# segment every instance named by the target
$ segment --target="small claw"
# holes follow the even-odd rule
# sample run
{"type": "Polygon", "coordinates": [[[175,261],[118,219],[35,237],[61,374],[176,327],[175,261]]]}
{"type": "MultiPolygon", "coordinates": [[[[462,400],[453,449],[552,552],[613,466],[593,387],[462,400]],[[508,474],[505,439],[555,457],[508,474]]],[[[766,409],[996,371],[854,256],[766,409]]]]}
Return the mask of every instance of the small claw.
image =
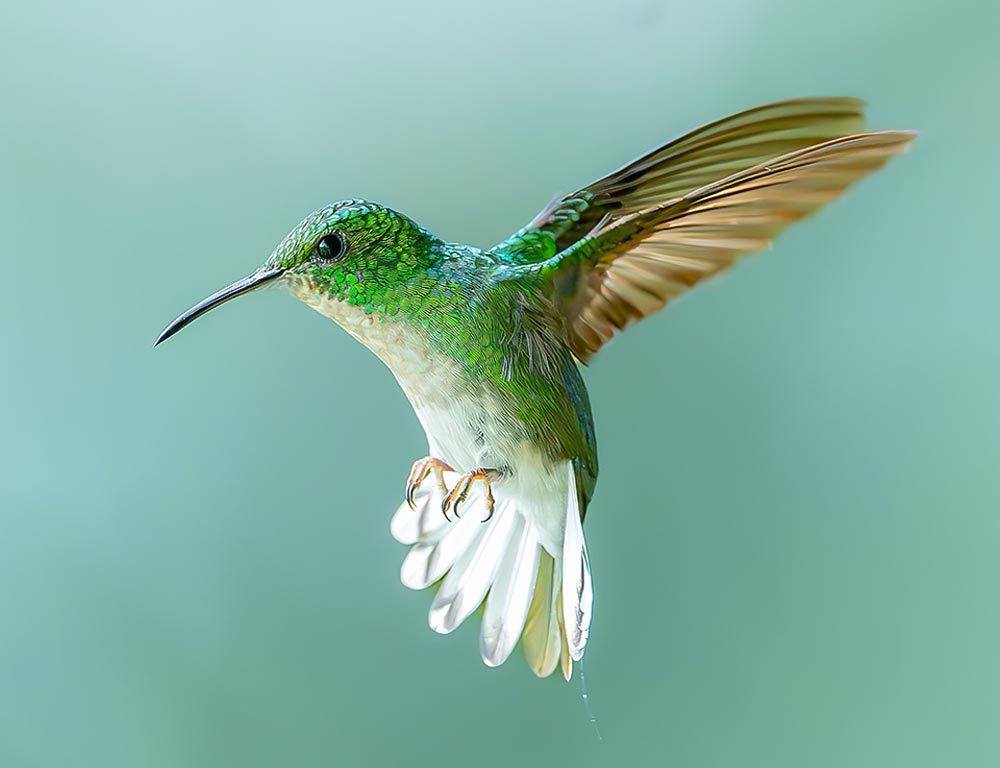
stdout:
{"type": "Polygon", "coordinates": [[[407,503],[411,509],[415,509],[415,495],[426,478],[432,472],[436,475],[440,489],[446,494],[447,490],[443,475],[443,471],[454,471],[452,467],[439,459],[432,457],[426,457],[414,463],[407,481],[405,497],[407,503]]]}
{"type": "Polygon", "coordinates": [[[423,478],[419,474],[424,461],[420,460],[412,466],[407,482],[405,496],[407,502],[411,509],[415,509],[415,494],[418,487],[423,478]]]}
{"type": "Polygon", "coordinates": [[[406,501],[411,510],[416,510],[415,499],[415,494],[420,484],[418,483],[409,482],[407,486],[405,495],[406,501]]]}
{"type": "Polygon", "coordinates": [[[460,519],[459,508],[462,498],[462,489],[466,483],[465,477],[459,479],[455,486],[446,496],[442,504],[442,510],[447,518],[449,509],[453,513],[456,519],[460,519]]]}
{"type": "Polygon", "coordinates": [[[458,511],[461,504],[465,502],[467,498],[470,485],[470,480],[466,477],[459,483],[453,491],[454,497],[452,508],[456,516],[459,517],[458,511]]]}
{"type": "Polygon", "coordinates": [[[493,516],[495,507],[495,503],[490,484],[487,481],[486,486],[486,497],[488,513],[486,517],[481,521],[484,523],[488,522],[493,516]]]}
{"type": "Polygon", "coordinates": [[[442,513],[448,522],[452,522],[452,519],[449,515],[449,502],[450,494],[442,501],[441,508],[442,513]]]}
{"type": "Polygon", "coordinates": [[[473,484],[478,480],[484,484],[488,514],[481,522],[488,522],[494,514],[495,502],[492,492],[491,478],[501,476],[496,470],[478,469],[462,476],[442,502],[442,511],[448,520],[448,511],[454,512],[455,518],[460,518],[459,508],[467,499],[473,484]]]}

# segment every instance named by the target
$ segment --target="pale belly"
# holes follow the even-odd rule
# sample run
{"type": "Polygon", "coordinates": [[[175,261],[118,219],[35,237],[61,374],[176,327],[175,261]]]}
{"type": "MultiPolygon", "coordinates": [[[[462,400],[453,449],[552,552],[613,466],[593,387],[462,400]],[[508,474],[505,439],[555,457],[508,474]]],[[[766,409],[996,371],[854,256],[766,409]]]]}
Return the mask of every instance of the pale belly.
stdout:
{"type": "Polygon", "coordinates": [[[420,401],[407,392],[428,438],[428,454],[442,459],[462,473],[478,468],[499,469],[505,474],[493,484],[493,493],[498,501],[506,497],[517,499],[520,511],[539,531],[541,544],[553,555],[561,552],[567,503],[566,462],[553,462],[535,445],[525,439],[512,439],[510,428],[495,417],[497,411],[491,407],[488,392],[477,396],[464,393],[454,397],[447,403],[429,403],[420,401]]]}
{"type": "Polygon", "coordinates": [[[537,446],[522,438],[503,416],[503,405],[489,387],[471,384],[453,360],[433,350],[419,330],[405,322],[386,322],[344,302],[318,297],[312,292],[296,293],[300,299],[339,324],[380,358],[392,372],[412,405],[428,439],[428,455],[441,459],[461,473],[478,468],[503,469],[506,475],[494,483],[493,490],[498,501],[505,496],[518,499],[518,508],[539,531],[541,544],[552,554],[561,553],[567,501],[566,461],[553,462],[537,446]]]}

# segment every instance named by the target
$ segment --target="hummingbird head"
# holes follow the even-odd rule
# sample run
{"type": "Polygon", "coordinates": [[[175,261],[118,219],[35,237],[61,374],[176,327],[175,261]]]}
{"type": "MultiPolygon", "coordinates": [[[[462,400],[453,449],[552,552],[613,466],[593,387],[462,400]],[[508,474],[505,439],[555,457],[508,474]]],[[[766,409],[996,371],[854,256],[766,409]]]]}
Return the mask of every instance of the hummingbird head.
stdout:
{"type": "Polygon", "coordinates": [[[396,311],[404,304],[414,282],[426,277],[435,238],[408,218],[383,206],[359,200],[334,203],[311,214],[289,232],[258,270],[213,294],[178,317],[157,337],[156,346],[208,311],[231,299],[269,284],[284,283],[301,300],[319,309],[335,302],[365,313],[396,311]]]}

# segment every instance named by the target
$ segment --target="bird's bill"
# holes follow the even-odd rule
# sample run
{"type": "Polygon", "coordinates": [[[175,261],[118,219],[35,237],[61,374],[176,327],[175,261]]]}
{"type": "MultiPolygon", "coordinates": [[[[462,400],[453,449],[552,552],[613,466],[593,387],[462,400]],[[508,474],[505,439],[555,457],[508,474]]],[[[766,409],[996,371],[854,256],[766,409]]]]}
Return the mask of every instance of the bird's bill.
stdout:
{"type": "Polygon", "coordinates": [[[253,290],[274,280],[284,274],[285,269],[270,269],[259,271],[241,279],[218,291],[184,312],[165,328],[154,343],[155,347],[210,310],[230,300],[253,290]]]}

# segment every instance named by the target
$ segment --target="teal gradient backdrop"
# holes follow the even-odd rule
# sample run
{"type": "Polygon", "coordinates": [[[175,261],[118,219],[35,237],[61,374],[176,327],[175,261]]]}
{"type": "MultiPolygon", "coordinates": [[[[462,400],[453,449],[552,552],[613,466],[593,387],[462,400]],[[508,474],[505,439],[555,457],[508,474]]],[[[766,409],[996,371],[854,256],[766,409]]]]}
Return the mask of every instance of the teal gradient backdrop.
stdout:
{"type": "Polygon", "coordinates": [[[693,3],[452,4],[307,2],[40,2],[0,8],[0,209],[4,290],[0,323],[0,765],[18,768],[226,766],[685,766],[905,768],[1000,765],[1000,562],[1000,377],[997,244],[998,7],[980,2],[721,0],[693,3]],[[587,526],[596,583],[596,620],[585,671],[604,739],[599,743],[581,705],[579,685],[536,680],[519,658],[494,671],[479,663],[476,628],[439,638],[426,627],[427,595],[408,592],[397,581],[403,551],[387,530],[410,464],[426,447],[407,403],[382,364],[328,321],[279,293],[253,295],[217,311],[154,352],[151,340],[180,310],[258,265],[291,225],[329,200],[366,196],[404,211],[441,236],[488,246],[523,224],[557,191],[567,192],[670,137],[733,111],[780,98],[817,93],[867,97],[872,127],[920,129],[914,150],[757,256],[614,341],[587,371],[601,445],[602,475],[587,526]]]}

